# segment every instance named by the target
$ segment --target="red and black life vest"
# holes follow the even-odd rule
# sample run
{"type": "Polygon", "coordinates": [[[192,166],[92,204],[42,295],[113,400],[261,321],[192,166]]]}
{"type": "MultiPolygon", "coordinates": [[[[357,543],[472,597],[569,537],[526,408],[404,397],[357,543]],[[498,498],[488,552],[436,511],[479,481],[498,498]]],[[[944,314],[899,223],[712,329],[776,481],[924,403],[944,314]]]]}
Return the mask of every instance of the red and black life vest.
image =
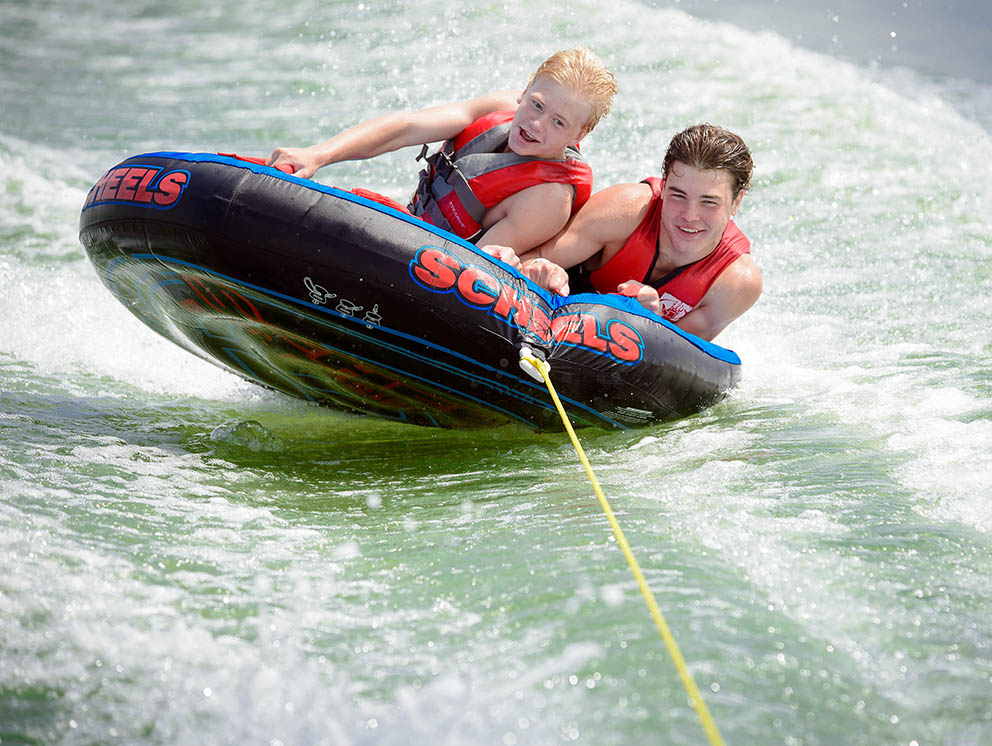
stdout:
{"type": "Polygon", "coordinates": [[[743,254],[750,253],[750,242],[731,219],[716,248],[700,260],[678,268],[654,283],[648,281],[658,257],[661,216],[663,179],[652,177],[644,180],[653,190],[647,214],[617,253],[605,264],[589,274],[589,280],[596,292],[615,293],[619,284],[632,279],[655,287],[658,291],[661,303],[661,315],[669,321],[677,321],[697,305],[718,277],[729,265],[743,254]]]}
{"type": "Polygon", "coordinates": [[[421,171],[419,185],[409,206],[412,213],[469,241],[477,240],[482,234],[482,222],[486,212],[507,197],[526,188],[546,182],[571,184],[575,191],[572,207],[573,214],[588,200],[592,189],[592,171],[577,149],[567,146],[563,160],[550,160],[518,155],[506,149],[513,115],[512,111],[492,113],[480,118],[453,139],[446,141],[438,151],[428,157],[426,145],[418,158],[425,158],[427,167],[421,171]]]}

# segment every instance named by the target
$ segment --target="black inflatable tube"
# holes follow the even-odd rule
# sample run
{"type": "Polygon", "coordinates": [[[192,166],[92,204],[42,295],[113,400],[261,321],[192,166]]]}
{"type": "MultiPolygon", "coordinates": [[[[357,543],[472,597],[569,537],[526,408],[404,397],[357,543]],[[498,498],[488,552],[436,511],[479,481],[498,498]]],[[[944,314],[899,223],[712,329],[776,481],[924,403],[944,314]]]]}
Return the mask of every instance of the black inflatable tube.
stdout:
{"type": "Polygon", "coordinates": [[[145,324],[188,350],[252,381],[339,410],[430,426],[470,428],[517,422],[537,430],[562,429],[545,387],[518,368],[519,350],[525,344],[548,361],[556,388],[575,425],[623,429],[686,416],[722,399],[740,378],[740,361],[736,354],[678,329],[627,297],[593,294],[554,296],[456,236],[372,200],[230,156],[160,151],[129,158],[108,171],[90,191],[80,217],[80,239],[104,284],[145,324]]]}

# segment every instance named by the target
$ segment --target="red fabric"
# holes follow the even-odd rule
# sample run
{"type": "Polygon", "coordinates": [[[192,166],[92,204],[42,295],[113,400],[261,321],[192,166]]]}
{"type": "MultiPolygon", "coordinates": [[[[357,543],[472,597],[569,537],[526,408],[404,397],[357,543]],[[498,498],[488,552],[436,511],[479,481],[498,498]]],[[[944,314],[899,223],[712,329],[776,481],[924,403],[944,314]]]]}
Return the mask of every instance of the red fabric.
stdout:
{"type": "MultiPolygon", "coordinates": [[[[592,191],[593,176],[591,168],[587,163],[575,160],[555,161],[534,160],[529,162],[506,166],[489,171],[469,180],[468,184],[474,195],[487,210],[495,206],[508,197],[529,187],[544,183],[563,183],[572,185],[576,190],[571,209],[573,215],[589,198],[592,191]]],[[[467,238],[475,235],[481,228],[463,207],[456,194],[452,193],[439,206],[448,223],[448,228],[459,236],[467,238]]],[[[453,139],[453,158],[457,158],[458,151],[476,137],[493,127],[513,121],[514,111],[500,111],[481,116],[453,139]]]]}
{"type": "Polygon", "coordinates": [[[393,199],[373,191],[362,188],[356,188],[349,190],[354,194],[398,210],[407,214],[411,214],[407,207],[399,203],[393,199]]]}
{"type": "Polygon", "coordinates": [[[574,161],[559,162],[535,161],[507,167],[493,171],[469,180],[469,185],[477,198],[488,209],[498,204],[507,197],[528,187],[543,183],[561,183],[572,184],[575,188],[575,197],[572,204],[573,215],[590,197],[592,185],[592,174],[587,164],[574,161]]]}
{"type": "MultiPolygon", "coordinates": [[[[631,279],[647,284],[657,258],[663,183],[663,179],[652,177],[644,181],[652,188],[651,201],[646,215],[618,252],[605,265],[590,273],[590,281],[597,292],[614,293],[620,284],[631,279]]],[[[718,277],[729,265],[743,254],[750,253],[750,242],[733,221],[730,220],[717,247],[707,256],[691,265],[665,284],[657,287],[659,296],[669,295],[681,303],[672,304],[676,309],[667,313],[663,302],[663,315],[672,320],[676,320],[697,305],[718,277]]]]}
{"type": "MultiPolygon", "coordinates": [[[[256,157],[242,156],[232,153],[218,153],[218,155],[228,157],[247,162],[259,165],[266,165],[266,159],[256,157]]],[[[283,171],[285,173],[290,174],[294,174],[292,167],[285,163],[284,165],[276,166],[277,170],[283,171]]]]}
{"type": "Polygon", "coordinates": [[[471,237],[481,231],[481,227],[466,210],[462,209],[462,204],[454,190],[436,202],[445,220],[450,231],[463,238],[471,237]]]}
{"type": "Polygon", "coordinates": [[[483,116],[476,120],[455,137],[453,143],[453,147],[456,152],[477,136],[491,128],[497,125],[511,122],[514,116],[514,111],[497,111],[483,116]]]}

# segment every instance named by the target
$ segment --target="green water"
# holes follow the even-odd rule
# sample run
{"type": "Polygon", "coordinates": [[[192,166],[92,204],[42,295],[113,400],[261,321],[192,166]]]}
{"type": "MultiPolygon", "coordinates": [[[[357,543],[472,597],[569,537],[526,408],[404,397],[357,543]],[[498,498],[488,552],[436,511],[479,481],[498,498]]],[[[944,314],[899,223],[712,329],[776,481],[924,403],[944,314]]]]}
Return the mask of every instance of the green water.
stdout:
{"type": "MultiPolygon", "coordinates": [[[[992,742],[992,488],[992,341],[989,134],[948,102],[965,90],[980,107],[985,88],[857,67],[793,47],[782,39],[629,2],[573,6],[405,4],[136,5],[121,11],[95,2],[0,5],[0,736],[1,744],[700,744],[704,733],[580,465],[565,436],[505,428],[460,434],[344,417],[254,387],[186,354],[140,325],[101,285],[75,237],[79,210],[90,184],[126,155],[160,148],[265,153],[277,144],[304,144],[373,113],[525,82],[528,69],[555,48],[585,42],[616,68],[622,86],[614,113],[583,143],[601,186],[651,175],[672,132],[693,121],[710,120],[740,131],[752,146],[759,172],[739,218],[766,278],[763,299],[718,339],[744,359],[744,381],[729,399],[695,417],[642,431],[579,435],[720,731],[729,744],[981,746],[992,742]]],[[[341,167],[321,178],[405,196],[414,179],[411,153],[341,167]]]]}

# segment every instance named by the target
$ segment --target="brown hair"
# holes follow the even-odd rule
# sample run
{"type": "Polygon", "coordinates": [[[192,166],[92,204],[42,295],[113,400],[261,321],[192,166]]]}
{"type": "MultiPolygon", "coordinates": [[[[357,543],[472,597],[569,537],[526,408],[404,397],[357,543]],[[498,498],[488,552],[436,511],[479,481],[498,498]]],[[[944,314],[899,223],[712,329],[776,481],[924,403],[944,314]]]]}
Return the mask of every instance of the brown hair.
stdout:
{"type": "Polygon", "coordinates": [[[618,88],[614,75],[605,66],[598,56],[585,47],[578,46],[573,48],[556,52],[541,64],[528,83],[528,89],[538,77],[544,76],[586,98],[594,110],[585,124],[586,132],[592,131],[601,118],[610,112],[613,98],[618,88]]]}
{"type": "Polygon", "coordinates": [[[663,173],[666,179],[675,161],[679,161],[700,170],[712,170],[723,169],[730,173],[733,183],[732,189],[734,198],[750,189],[754,165],[748,147],[738,135],[720,127],[705,123],[692,126],[675,135],[670,142],[664,161],[663,173]]]}

